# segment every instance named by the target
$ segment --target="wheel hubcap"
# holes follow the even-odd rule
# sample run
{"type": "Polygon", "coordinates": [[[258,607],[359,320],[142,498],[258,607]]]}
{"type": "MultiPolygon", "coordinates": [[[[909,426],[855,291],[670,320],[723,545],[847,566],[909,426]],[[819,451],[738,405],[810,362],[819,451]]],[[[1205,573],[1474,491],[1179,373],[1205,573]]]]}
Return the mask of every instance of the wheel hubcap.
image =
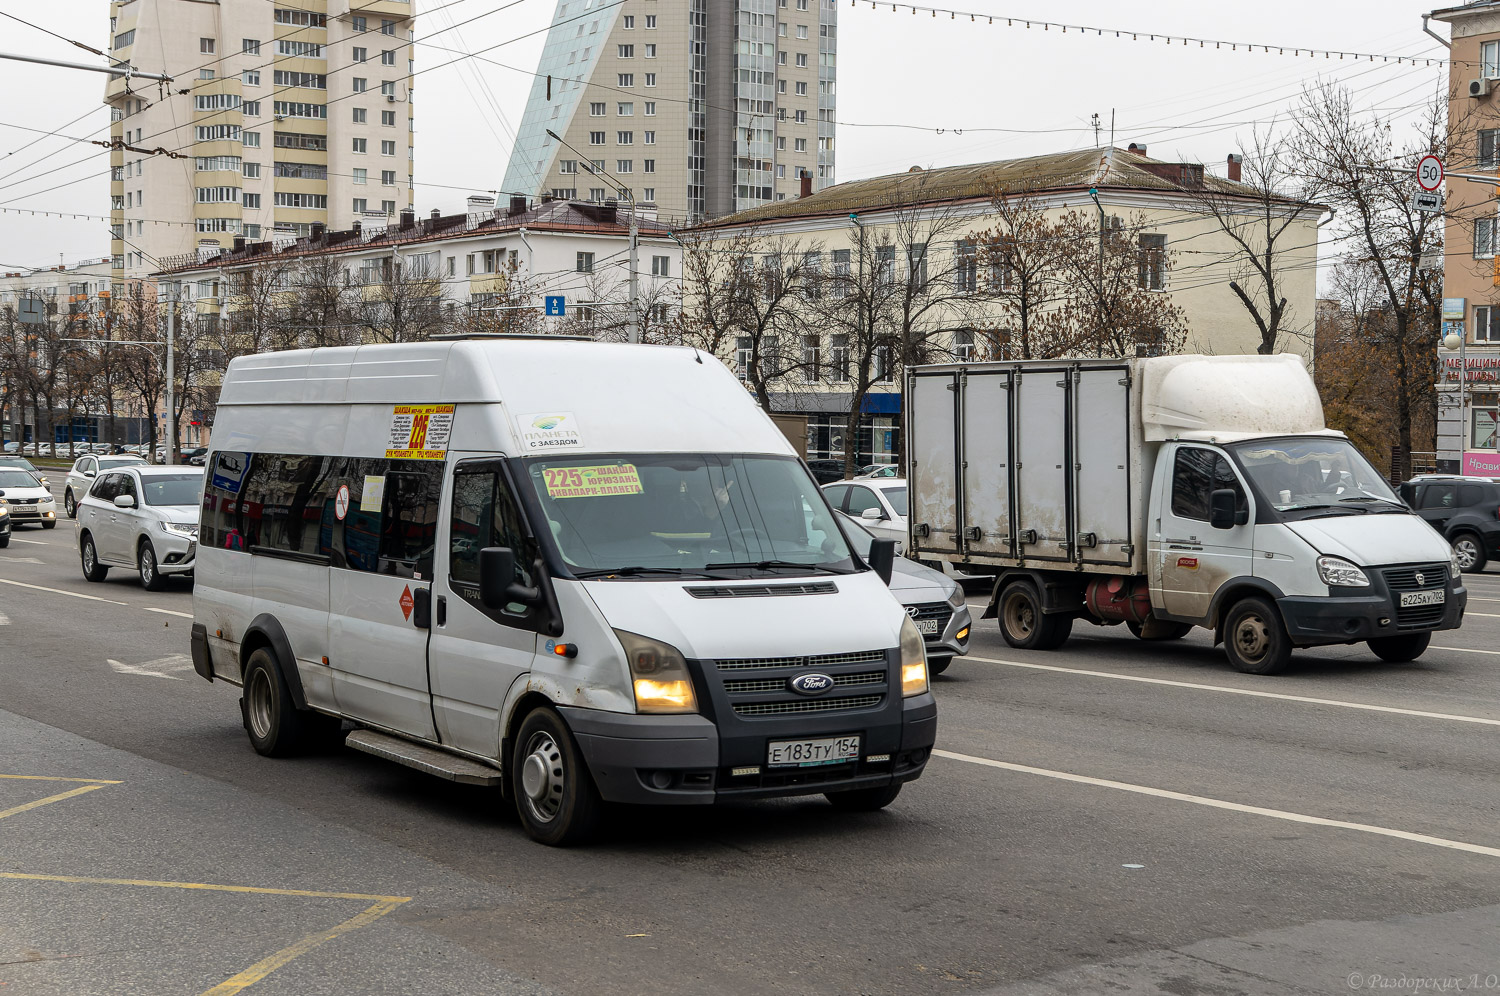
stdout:
{"type": "Polygon", "coordinates": [[[1007,602],[1005,610],[1005,619],[1006,627],[1010,634],[1017,639],[1024,639],[1032,633],[1035,623],[1035,616],[1034,609],[1025,598],[1016,595],[1007,602]]]}
{"type": "Polygon", "coordinates": [[[141,556],[141,572],[143,580],[148,583],[153,579],[154,573],[154,556],[149,548],[143,548],[141,556]]]}
{"type": "Polygon", "coordinates": [[[1242,619],[1237,626],[1235,632],[1235,642],[1240,655],[1247,661],[1256,661],[1266,654],[1271,639],[1267,626],[1259,616],[1251,615],[1242,619]]]}
{"type": "Polygon", "coordinates": [[[266,739],[271,732],[272,694],[269,678],[263,669],[257,668],[254,673],[249,687],[246,691],[247,703],[247,713],[253,734],[259,739],[266,739]]]}
{"type": "Polygon", "coordinates": [[[83,559],[85,570],[91,572],[93,571],[95,564],[95,554],[94,547],[91,541],[86,541],[83,548],[83,559]]]}
{"type": "Polygon", "coordinates": [[[520,770],[522,788],[525,794],[525,803],[533,818],[540,822],[549,822],[556,818],[562,806],[565,784],[565,774],[561,752],[552,736],[543,730],[533,735],[527,747],[527,753],[520,770]]]}
{"type": "Polygon", "coordinates": [[[1472,568],[1476,562],[1478,553],[1477,548],[1473,541],[1468,539],[1463,539],[1454,544],[1454,548],[1460,568],[1466,570],[1472,568]]]}

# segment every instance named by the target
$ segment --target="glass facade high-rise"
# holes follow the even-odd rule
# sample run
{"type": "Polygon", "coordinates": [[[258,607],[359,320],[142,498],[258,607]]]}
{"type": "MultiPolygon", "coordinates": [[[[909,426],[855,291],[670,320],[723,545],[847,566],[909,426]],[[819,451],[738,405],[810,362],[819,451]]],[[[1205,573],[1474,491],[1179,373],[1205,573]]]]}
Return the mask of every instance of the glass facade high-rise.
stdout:
{"type": "Polygon", "coordinates": [[[814,190],[834,183],[837,3],[829,0],[633,0],[609,7],[596,0],[559,0],[502,186],[508,194],[584,199],[619,198],[654,207],[662,217],[695,221],[798,196],[803,175],[811,176],[814,190]]]}

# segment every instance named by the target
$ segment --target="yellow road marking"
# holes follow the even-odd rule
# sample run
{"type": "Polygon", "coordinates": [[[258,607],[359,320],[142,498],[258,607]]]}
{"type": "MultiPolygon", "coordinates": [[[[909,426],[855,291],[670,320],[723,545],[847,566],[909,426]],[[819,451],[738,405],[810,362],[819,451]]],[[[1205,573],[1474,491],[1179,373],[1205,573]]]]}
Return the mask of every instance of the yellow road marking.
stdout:
{"type": "Polygon", "coordinates": [[[67,791],[0,811],[0,819],[4,818],[93,791],[105,787],[104,784],[95,783],[81,786],[67,791]]]}
{"type": "Polygon", "coordinates": [[[0,878],[9,879],[87,884],[122,885],[163,888],[319,898],[363,900],[391,903],[406,903],[411,897],[388,896],[367,894],[317,891],[159,880],[140,880],[8,872],[0,872],[0,878]]]}
{"type": "Polygon", "coordinates": [[[381,900],[350,919],[332,928],[308,935],[289,946],[265,958],[222,983],[204,992],[201,996],[226,996],[237,993],[262,980],[272,972],[299,956],[341,935],[365,927],[409,900],[405,898],[390,898],[381,900]]]}
{"type": "Polygon", "coordinates": [[[100,779],[47,776],[4,774],[0,774],[0,779],[33,780],[40,780],[87,783],[103,785],[114,784],[122,784],[122,781],[100,779]]]}

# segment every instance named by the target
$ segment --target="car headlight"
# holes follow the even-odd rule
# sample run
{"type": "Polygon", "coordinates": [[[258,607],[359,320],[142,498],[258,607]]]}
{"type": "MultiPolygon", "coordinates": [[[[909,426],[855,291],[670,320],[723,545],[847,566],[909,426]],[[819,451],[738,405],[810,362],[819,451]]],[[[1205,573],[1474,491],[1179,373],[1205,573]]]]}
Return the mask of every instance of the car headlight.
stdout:
{"type": "Polygon", "coordinates": [[[1456,580],[1460,578],[1462,571],[1456,550],[1450,547],[1449,572],[1450,578],[1456,580]]]}
{"type": "Polygon", "coordinates": [[[641,713],[694,713],[698,711],[691,678],[682,654],[670,645],[630,632],[613,630],[625,651],[630,668],[637,711],[641,713]]]}
{"type": "Polygon", "coordinates": [[[163,531],[196,540],[199,532],[197,525],[176,523],[175,522],[163,521],[160,525],[163,531]]]}
{"type": "Polygon", "coordinates": [[[908,616],[903,616],[900,635],[900,646],[902,689],[903,697],[910,697],[929,691],[929,686],[924,641],[913,620],[908,616]]]}
{"type": "Polygon", "coordinates": [[[1322,581],[1330,587],[1365,587],[1370,585],[1370,581],[1361,568],[1346,559],[1329,556],[1318,557],[1316,562],[1319,575],[1322,581]]]}
{"type": "Polygon", "coordinates": [[[955,584],[953,591],[949,594],[948,602],[956,608],[964,606],[966,603],[964,589],[959,585],[955,584]]]}

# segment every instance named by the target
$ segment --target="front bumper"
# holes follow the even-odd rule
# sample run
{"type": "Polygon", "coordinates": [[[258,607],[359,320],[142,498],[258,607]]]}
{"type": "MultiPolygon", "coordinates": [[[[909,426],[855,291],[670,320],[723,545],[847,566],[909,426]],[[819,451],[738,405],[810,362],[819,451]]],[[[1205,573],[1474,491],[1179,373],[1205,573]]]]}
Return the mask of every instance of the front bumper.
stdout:
{"type": "Polygon", "coordinates": [[[1418,613],[1399,610],[1396,595],[1388,588],[1381,568],[1365,569],[1372,582],[1370,589],[1358,589],[1363,594],[1345,594],[1356,589],[1335,589],[1338,593],[1326,597],[1308,596],[1289,596],[1277,599],[1290,639],[1297,647],[1359,642],[1379,638],[1455,629],[1461,625],[1467,602],[1467,590],[1459,579],[1448,579],[1444,585],[1445,599],[1441,609],[1418,613]]]}
{"type": "Polygon", "coordinates": [[[924,636],[924,643],[928,657],[945,657],[966,655],[972,629],[972,617],[966,604],[955,608],[941,634],[924,636]],[[962,639],[958,636],[963,633],[962,639]]]}
{"type": "Polygon", "coordinates": [[[9,504],[10,520],[14,523],[32,523],[56,521],[57,516],[55,499],[48,499],[33,505],[27,505],[9,504]]]}
{"type": "Polygon", "coordinates": [[[840,733],[861,732],[861,759],[841,764],[807,768],[767,769],[766,746],[772,740],[831,735],[818,728],[794,733],[777,723],[763,734],[721,736],[719,727],[706,716],[620,714],[565,707],[558,707],[583,752],[602,797],[610,802],[667,805],[712,804],[723,800],[780,797],[880,787],[916,779],[924,769],[936,736],[936,704],[930,692],[900,700],[899,723],[874,725],[876,718],[845,715],[838,724],[840,733]],[[757,773],[735,775],[732,769],[756,767],[757,773]],[[869,760],[885,753],[889,760],[869,760]]]}
{"type": "Polygon", "coordinates": [[[158,570],[162,575],[178,575],[190,573],[194,570],[197,543],[194,539],[165,531],[153,527],[147,535],[155,550],[158,570]]]}

